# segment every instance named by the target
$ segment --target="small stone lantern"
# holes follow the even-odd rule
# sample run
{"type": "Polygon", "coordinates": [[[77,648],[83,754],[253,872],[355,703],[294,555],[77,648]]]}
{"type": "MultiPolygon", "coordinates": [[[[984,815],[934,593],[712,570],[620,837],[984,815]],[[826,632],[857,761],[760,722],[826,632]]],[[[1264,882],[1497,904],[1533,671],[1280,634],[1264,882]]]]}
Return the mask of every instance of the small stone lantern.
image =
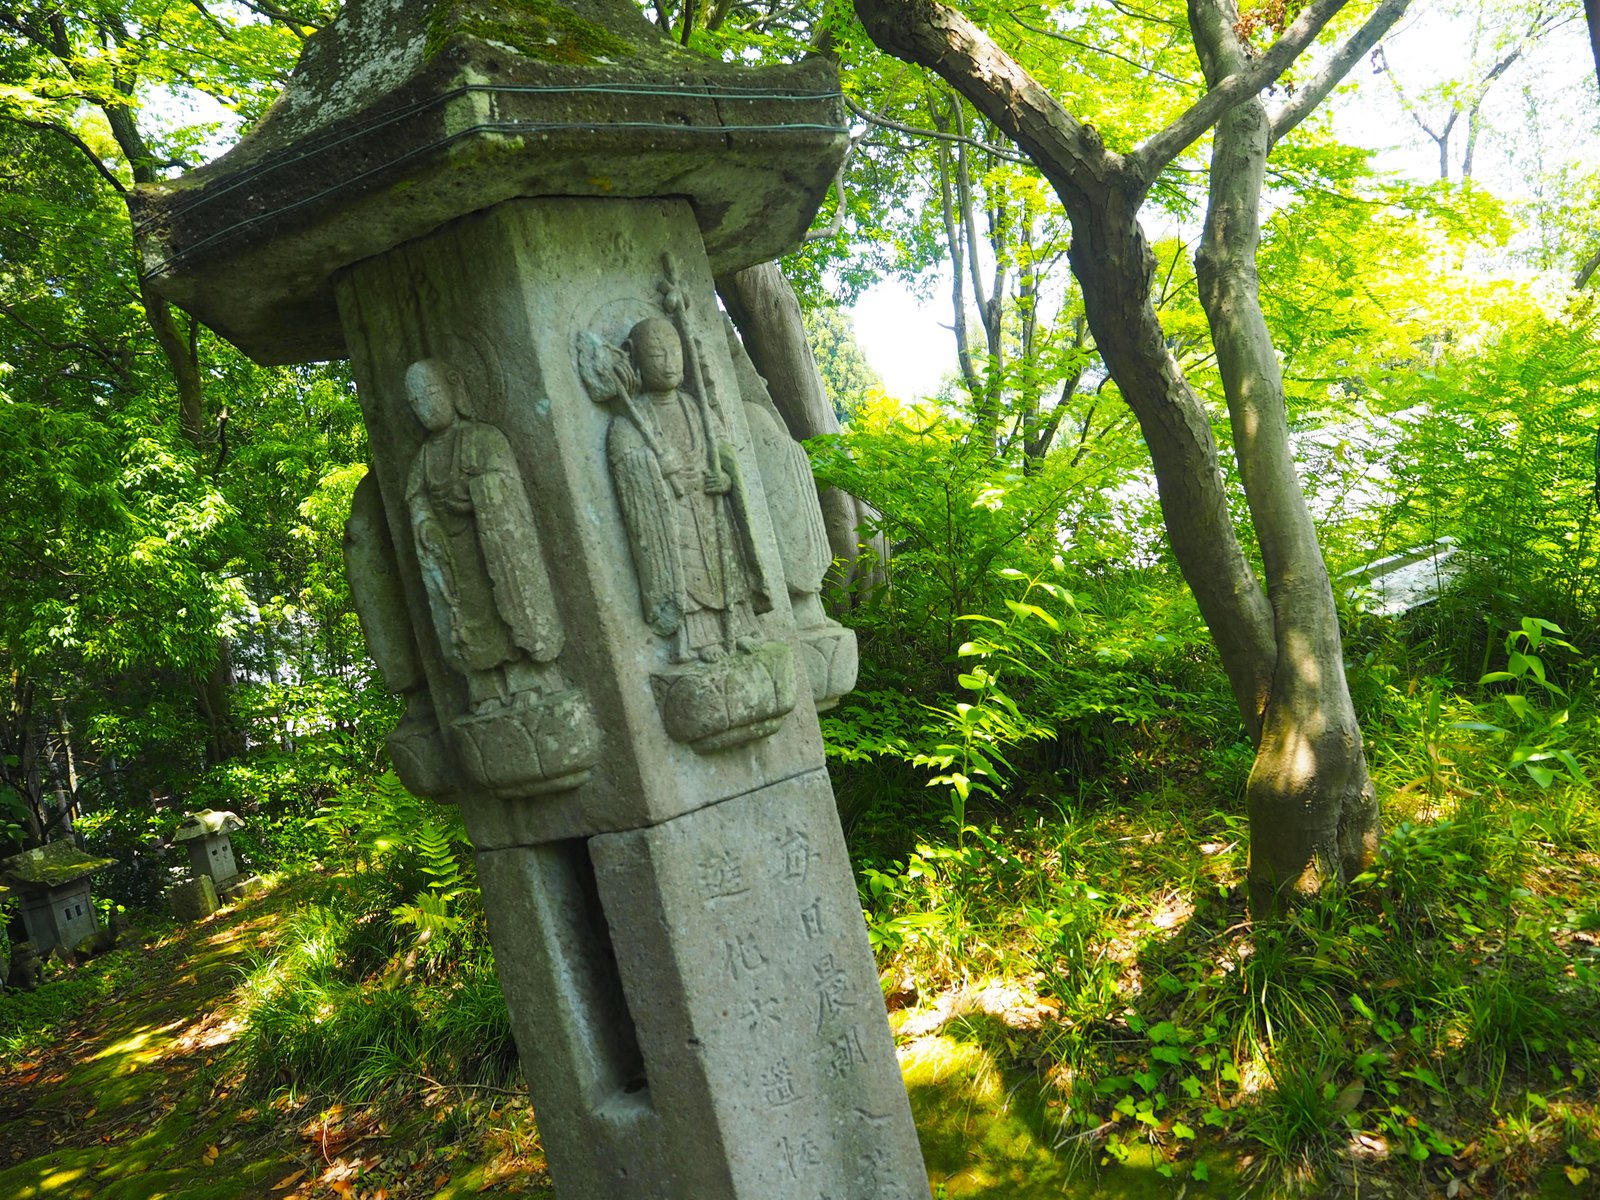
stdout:
{"type": "Polygon", "coordinates": [[[174,840],[186,844],[195,878],[209,877],[219,893],[233,883],[239,876],[229,836],[232,832],[245,827],[245,822],[232,811],[216,811],[207,809],[190,815],[174,836],[174,840]]]}
{"type": "Polygon", "coordinates": [[[56,841],[0,861],[0,877],[17,892],[28,938],[41,958],[59,945],[67,952],[98,930],[90,893],[89,875],[99,868],[114,864],[114,859],[91,857],[66,841],[56,841]]]}

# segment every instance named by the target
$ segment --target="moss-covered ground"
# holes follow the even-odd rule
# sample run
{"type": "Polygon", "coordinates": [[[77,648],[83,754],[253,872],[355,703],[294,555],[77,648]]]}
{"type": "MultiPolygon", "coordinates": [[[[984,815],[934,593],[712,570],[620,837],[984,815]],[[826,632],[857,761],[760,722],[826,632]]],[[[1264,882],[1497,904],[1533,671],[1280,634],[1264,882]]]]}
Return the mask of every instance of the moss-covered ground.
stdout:
{"type": "Polygon", "coordinates": [[[365,1200],[429,1197],[445,1200],[481,1194],[548,1194],[549,1186],[525,1099],[492,1091],[420,1088],[378,1109],[350,1110],[284,1094],[269,1102],[241,1090],[238,1070],[225,1051],[237,1030],[234,993],[244,967],[270,951],[275,923],[306,889],[291,884],[259,899],[51,977],[34,995],[0,997],[0,1035],[16,1049],[0,1061],[0,1196],[7,1200],[307,1200],[330,1195],[365,1200]],[[51,990],[90,997],[81,1010],[44,1021],[51,990]],[[36,1027],[30,1046],[25,1023],[36,1027]]]}

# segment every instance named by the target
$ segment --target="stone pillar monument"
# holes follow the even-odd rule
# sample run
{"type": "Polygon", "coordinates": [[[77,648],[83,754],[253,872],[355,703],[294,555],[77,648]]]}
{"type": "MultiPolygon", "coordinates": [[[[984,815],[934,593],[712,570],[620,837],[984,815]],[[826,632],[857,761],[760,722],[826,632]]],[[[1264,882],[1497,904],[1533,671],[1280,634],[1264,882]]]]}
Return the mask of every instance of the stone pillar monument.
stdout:
{"type": "Polygon", "coordinates": [[[840,833],[814,713],[854,685],[855,642],[816,602],[829,553],[804,464],[716,307],[711,276],[773,257],[799,241],[846,144],[835,77],[821,61],[755,71],[702,59],[669,44],[624,0],[351,0],[340,19],[312,39],[282,100],[236,150],[187,177],[140,190],[135,218],[150,282],[264,363],[351,357],[372,443],[373,469],[357,493],[346,540],[351,577],[370,648],[407,713],[388,741],[399,776],[415,792],[460,805],[473,841],[498,964],[552,1173],[562,1196],[627,1200],[926,1200],[928,1189],[840,833]]]}

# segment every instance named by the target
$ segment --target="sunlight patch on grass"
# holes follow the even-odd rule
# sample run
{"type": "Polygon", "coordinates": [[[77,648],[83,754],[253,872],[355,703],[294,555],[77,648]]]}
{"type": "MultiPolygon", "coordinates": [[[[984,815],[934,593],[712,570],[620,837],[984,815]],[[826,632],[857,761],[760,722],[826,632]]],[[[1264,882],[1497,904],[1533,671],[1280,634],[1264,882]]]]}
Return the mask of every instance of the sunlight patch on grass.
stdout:
{"type": "Polygon", "coordinates": [[[117,1064],[117,1071],[124,1074],[163,1057],[169,1052],[170,1042],[165,1041],[153,1046],[152,1041],[181,1027],[182,1022],[174,1021],[162,1026],[145,1026],[128,1036],[103,1048],[88,1058],[86,1062],[97,1062],[114,1059],[123,1060],[117,1064]]]}

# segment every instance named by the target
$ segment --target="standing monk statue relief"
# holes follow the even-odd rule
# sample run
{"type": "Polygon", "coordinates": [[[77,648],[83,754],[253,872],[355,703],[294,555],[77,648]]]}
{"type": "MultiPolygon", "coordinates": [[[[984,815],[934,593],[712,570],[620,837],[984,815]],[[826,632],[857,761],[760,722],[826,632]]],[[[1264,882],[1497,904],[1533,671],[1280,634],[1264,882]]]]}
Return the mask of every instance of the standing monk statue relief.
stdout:
{"type": "Polygon", "coordinates": [[[562,649],[563,635],[518,466],[504,433],[470,416],[462,374],[443,360],[430,358],[411,363],[404,378],[410,408],[430,434],[412,463],[405,494],[419,565],[442,655],[448,664],[466,678],[472,710],[482,715],[527,693],[540,694],[562,686],[551,665],[562,649]]]}
{"type": "Polygon", "coordinates": [[[736,457],[705,394],[703,380],[695,380],[698,395],[685,392],[684,346],[678,328],[668,319],[653,316],[635,324],[625,341],[638,383],[626,416],[612,421],[607,440],[607,453],[639,578],[646,620],[658,635],[670,638],[674,662],[714,662],[734,652],[753,650],[761,639],[752,616],[771,607],[750,537],[746,494],[736,457]]]}
{"type": "MultiPolygon", "coordinates": [[[[765,493],[748,491],[737,443],[744,436],[721,405],[700,343],[692,336],[672,254],[663,254],[662,315],[648,316],[633,324],[618,346],[587,329],[578,333],[574,345],[580,378],[593,400],[613,409],[604,445],[619,517],[636,575],[644,623],[659,641],[665,662],[652,673],[652,686],[668,734],[706,754],[772,735],[796,704],[794,649],[789,639],[770,640],[757,618],[773,612],[784,582],[778,575],[775,589],[757,549],[751,513],[765,493]]],[[[779,622],[792,632],[792,618],[784,611],[779,622]]]]}

